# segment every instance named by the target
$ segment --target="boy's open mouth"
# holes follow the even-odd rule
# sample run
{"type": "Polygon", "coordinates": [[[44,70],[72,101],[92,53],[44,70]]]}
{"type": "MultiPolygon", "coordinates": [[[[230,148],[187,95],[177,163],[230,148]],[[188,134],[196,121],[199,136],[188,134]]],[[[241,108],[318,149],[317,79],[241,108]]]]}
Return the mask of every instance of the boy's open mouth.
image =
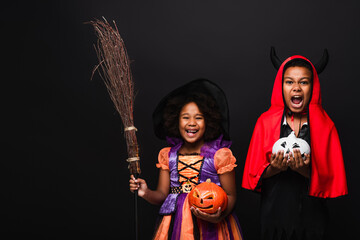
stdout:
{"type": "Polygon", "coordinates": [[[291,102],[293,107],[296,108],[301,108],[303,104],[303,97],[301,96],[294,96],[292,97],[291,98],[291,102]]]}

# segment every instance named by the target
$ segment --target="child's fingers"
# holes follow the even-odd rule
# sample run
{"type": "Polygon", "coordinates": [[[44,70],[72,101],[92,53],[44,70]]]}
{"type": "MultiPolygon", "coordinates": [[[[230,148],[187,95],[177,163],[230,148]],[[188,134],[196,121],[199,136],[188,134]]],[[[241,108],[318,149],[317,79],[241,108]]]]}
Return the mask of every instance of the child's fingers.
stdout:
{"type": "Polygon", "coordinates": [[[272,153],[271,155],[270,162],[271,163],[274,161],[276,154],[272,153]]]}
{"type": "Polygon", "coordinates": [[[294,157],[292,152],[290,151],[288,155],[290,160],[290,161],[294,161],[294,157]]]}
{"type": "Polygon", "coordinates": [[[200,209],[195,208],[195,211],[197,216],[202,218],[205,219],[209,216],[209,214],[199,210],[200,209]]]}
{"type": "Polygon", "coordinates": [[[133,178],[129,180],[129,183],[132,184],[138,183],[139,182],[135,179],[133,178]]]}
{"type": "Polygon", "coordinates": [[[292,152],[291,151],[288,155],[287,162],[287,163],[292,169],[295,165],[295,163],[292,152]]]}
{"type": "Polygon", "coordinates": [[[278,160],[281,164],[282,163],[285,156],[284,157],[284,153],[281,149],[281,151],[279,151],[278,160]]]}
{"type": "Polygon", "coordinates": [[[129,186],[131,192],[133,192],[137,190],[138,190],[139,186],[136,184],[130,184],[130,188],[129,186]]]}
{"type": "Polygon", "coordinates": [[[191,211],[195,216],[196,212],[195,207],[191,206],[190,209],[191,211]]]}
{"type": "Polygon", "coordinates": [[[130,184],[128,185],[131,187],[135,187],[133,188],[138,187],[136,188],[140,187],[140,184],[136,182],[135,182],[132,180],[129,181],[130,184]]]}
{"type": "Polygon", "coordinates": [[[298,165],[300,168],[303,167],[304,163],[303,159],[301,155],[301,153],[299,149],[296,149],[296,157],[298,161],[298,165]]]}
{"type": "Polygon", "coordinates": [[[282,169],[284,167],[284,163],[286,166],[286,163],[284,161],[285,157],[284,159],[284,151],[281,150],[279,151],[275,154],[272,155],[271,165],[276,168],[278,169],[282,169]]]}
{"type": "Polygon", "coordinates": [[[134,180],[136,184],[137,182],[139,185],[142,184],[146,184],[145,180],[140,178],[138,178],[134,180]]]}
{"type": "Polygon", "coordinates": [[[135,180],[133,181],[137,182],[137,179],[135,179],[134,175],[131,174],[130,177],[130,179],[135,180]]]}
{"type": "Polygon", "coordinates": [[[305,165],[309,165],[310,161],[310,154],[305,154],[305,158],[304,163],[305,165]]]}
{"type": "Polygon", "coordinates": [[[277,153],[277,157],[276,157],[279,162],[282,162],[283,158],[283,153],[284,153],[282,150],[277,153]]]}
{"type": "Polygon", "coordinates": [[[190,209],[192,213],[193,214],[197,217],[201,217],[199,218],[203,217],[202,213],[204,212],[202,212],[198,209],[192,206],[190,209]]]}
{"type": "Polygon", "coordinates": [[[282,151],[278,151],[274,157],[273,163],[274,162],[278,164],[280,164],[282,161],[283,151],[281,150],[282,151]]]}
{"type": "Polygon", "coordinates": [[[304,161],[301,156],[300,150],[299,149],[295,149],[295,159],[297,166],[298,167],[300,168],[304,166],[304,161]]]}
{"type": "Polygon", "coordinates": [[[220,217],[220,216],[222,212],[221,208],[220,206],[215,214],[216,217],[220,217]]]}
{"type": "Polygon", "coordinates": [[[141,183],[137,180],[139,179],[135,179],[133,175],[130,176],[129,185],[130,191],[133,192],[137,190],[139,190],[140,186],[141,183]]]}
{"type": "Polygon", "coordinates": [[[145,184],[146,183],[144,179],[139,178],[135,179],[134,177],[130,179],[129,182],[134,183],[136,183],[140,185],[141,184],[145,184]]]}
{"type": "Polygon", "coordinates": [[[293,154],[292,152],[293,156],[294,166],[295,168],[299,168],[299,163],[300,165],[299,160],[297,153],[298,150],[297,149],[293,149],[293,154]]]}
{"type": "Polygon", "coordinates": [[[282,162],[282,166],[287,166],[288,164],[288,154],[287,154],[283,157],[282,162]]]}

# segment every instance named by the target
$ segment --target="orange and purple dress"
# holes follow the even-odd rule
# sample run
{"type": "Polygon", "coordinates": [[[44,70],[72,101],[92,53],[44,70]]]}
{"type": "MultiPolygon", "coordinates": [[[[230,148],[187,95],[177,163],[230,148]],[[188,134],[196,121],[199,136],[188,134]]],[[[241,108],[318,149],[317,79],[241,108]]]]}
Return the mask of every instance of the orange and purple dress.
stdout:
{"type": "Polygon", "coordinates": [[[188,155],[181,155],[177,153],[183,142],[178,142],[175,146],[164,148],[160,151],[158,159],[157,167],[170,172],[170,177],[171,185],[170,193],[162,205],[159,214],[163,216],[154,236],[156,240],[170,239],[175,240],[185,240],[198,239],[209,240],[232,239],[243,239],[239,222],[235,214],[233,213],[226,217],[223,221],[215,224],[195,218],[191,213],[187,195],[194,186],[209,179],[221,187],[218,175],[232,171],[236,165],[236,160],[229,148],[230,142],[224,140],[220,137],[219,139],[204,144],[200,154],[188,155]]]}

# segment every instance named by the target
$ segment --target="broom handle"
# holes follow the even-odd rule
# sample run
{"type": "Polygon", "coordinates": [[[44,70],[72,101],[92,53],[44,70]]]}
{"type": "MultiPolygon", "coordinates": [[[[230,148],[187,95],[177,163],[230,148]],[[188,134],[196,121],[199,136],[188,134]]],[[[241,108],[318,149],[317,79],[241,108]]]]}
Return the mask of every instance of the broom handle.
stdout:
{"type": "MultiPolygon", "coordinates": [[[[138,240],[138,192],[136,189],[134,192],[134,206],[135,222],[135,240],[138,240]]],[[[134,173],[134,178],[137,179],[139,174],[138,173],[134,173]]]]}

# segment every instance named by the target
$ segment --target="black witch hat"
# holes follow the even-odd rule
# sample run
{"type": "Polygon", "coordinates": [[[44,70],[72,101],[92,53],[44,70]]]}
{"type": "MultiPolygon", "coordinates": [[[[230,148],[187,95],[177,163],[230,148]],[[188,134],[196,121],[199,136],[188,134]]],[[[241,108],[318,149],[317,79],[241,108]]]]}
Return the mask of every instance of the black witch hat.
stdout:
{"type": "Polygon", "coordinates": [[[182,97],[186,98],[187,96],[199,94],[204,94],[212,97],[215,102],[216,103],[222,118],[221,123],[222,134],[224,139],[229,140],[229,118],[228,103],[225,94],[221,88],[217,85],[209,80],[205,79],[198,79],[191,81],[184,85],[177,88],[164,97],[159,103],[155,109],[153,113],[153,125],[155,134],[158,138],[162,139],[166,139],[166,129],[164,129],[164,111],[168,101],[176,97],[182,97]]]}

